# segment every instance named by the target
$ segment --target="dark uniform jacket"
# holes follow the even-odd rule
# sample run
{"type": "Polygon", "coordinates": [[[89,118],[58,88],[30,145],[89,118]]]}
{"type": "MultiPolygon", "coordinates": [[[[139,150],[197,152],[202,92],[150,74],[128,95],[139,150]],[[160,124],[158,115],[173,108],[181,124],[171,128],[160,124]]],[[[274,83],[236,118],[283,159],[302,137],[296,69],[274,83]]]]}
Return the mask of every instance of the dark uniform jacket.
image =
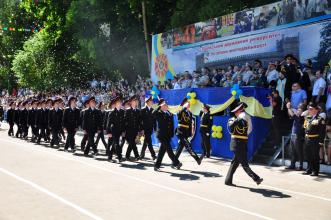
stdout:
{"type": "Polygon", "coordinates": [[[193,117],[192,113],[185,108],[184,108],[177,114],[178,120],[178,126],[176,130],[176,135],[181,136],[187,137],[191,137],[192,135],[192,129],[193,117]]]}
{"type": "Polygon", "coordinates": [[[19,124],[23,126],[27,126],[28,124],[28,110],[24,108],[25,109],[19,110],[19,124]]]}
{"type": "Polygon", "coordinates": [[[129,108],[131,109],[127,109],[124,114],[124,119],[126,136],[129,137],[133,137],[137,135],[140,130],[141,132],[141,118],[140,111],[141,110],[137,109],[129,108]]]}
{"type": "Polygon", "coordinates": [[[153,115],[157,123],[157,131],[156,129],[157,138],[161,141],[170,141],[170,140],[174,135],[174,118],[173,114],[169,112],[165,112],[157,109],[153,111],[153,115]]]}
{"type": "Polygon", "coordinates": [[[325,121],[321,116],[317,115],[315,116],[306,116],[305,119],[304,123],[305,135],[306,138],[314,140],[318,140],[318,142],[322,144],[324,143],[325,133],[325,121]]]}
{"type": "Polygon", "coordinates": [[[209,112],[205,113],[201,111],[200,114],[201,119],[200,122],[200,132],[203,133],[210,133],[211,131],[211,130],[213,123],[213,116],[211,116],[209,112]]]}
{"type": "Polygon", "coordinates": [[[20,115],[19,117],[20,113],[20,112],[19,108],[16,108],[14,111],[14,123],[17,125],[19,125],[19,119],[20,115]]]}
{"type": "Polygon", "coordinates": [[[63,111],[60,109],[57,110],[53,109],[49,111],[48,119],[49,121],[49,126],[51,129],[52,130],[58,130],[62,129],[62,123],[63,111]]]}
{"type": "Polygon", "coordinates": [[[36,114],[36,124],[39,129],[46,129],[48,126],[48,118],[49,110],[45,108],[46,109],[41,109],[43,108],[39,109],[38,110],[36,114]]]}
{"type": "Polygon", "coordinates": [[[124,110],[120,109],[120,110],[115,109],[109,113],[107,127],[107,133],[117,137],[121,135],[124,130],[124,123],[125,125],[124,118],[124,110]]]}
{"type": "Polygon", "coordinates": [[[101,113],[100,110],[96,109],[92,110],[92,108],[89,108],[84,112],[83,117],[83,125],[82,123],[83,130],[87,131],[89,133],[95,133],[102,130],[103,128],[101,117],[101,113]]]}
{"type": "Polygon", "coordinates": [[[147,106],[141,110],[142,128],[143,129],[145,134],[152,134],[155,129],[156,131],[156,122],[154,117],[153,116],[153,108],[148,108],[147,106]]]}
{"type": "Polygon", "coordinates": [[[233,151],[243,150],[245,151],[247,150],[248,130],[248,123],[244,118],[240,117],[234,117],[230,119],[229,118],[228,125],[231,135],[230,150],[233,151]]]}
{"type": "Polygon", "coordinates": [[[14,122],[15,110],[11,108],[7,110],[7,120],[9,124],[14,124],[14,122]]]}
{"type": "Polygon", "coordinates": [[[68,130],[72,131],[76,129],[78,129],[80,120],[80,112],[78,108],[71,109],[73,108],[70,107],[66,107],[63,113],[63,119],[62,123],[63,127],[67,129],[68,130]]]}
{"type": "Polygon", "coordinates": [[[31,126],[35,126],[36,124],[36,119],[37,109],[33,108],[32,107],[29,111],[28,109],[28,125],[31,126]]]}

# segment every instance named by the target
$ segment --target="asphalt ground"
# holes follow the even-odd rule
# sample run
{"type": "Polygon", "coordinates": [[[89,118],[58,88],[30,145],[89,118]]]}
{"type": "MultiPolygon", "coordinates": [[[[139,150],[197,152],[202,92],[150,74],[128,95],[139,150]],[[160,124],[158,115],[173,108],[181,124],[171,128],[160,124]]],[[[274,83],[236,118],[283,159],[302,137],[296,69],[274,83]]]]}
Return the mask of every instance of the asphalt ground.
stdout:
{"type": "MultiPolygon", "coordinates": [[[[331,219],[331,177],[323,173],[318,177],[305,176],[297,171],[287,171],[282,167],[267,167],[251,164],[251,168],[263,178],[264,182],[258,186],[248,177],[240,166],[235,174],[234,181],[237,187],[224,186],[224,181],[230,162],[219,158],[204,159],[200,167],[187,153],[183,153],[180,158],[183,165],[181,170],[171,169],[169,157],[165,156],[160,172],[154,172],[153,167],[154,162],[150,159],[135,162],[125,161],[121,163],[107,161],[103,146],[99,143],[100,155],[94,157],[84,157],[82,152],[78,151],[74,154],[63,151],[63,146],[59,149],[49,147],[49,144],[37,145],[28,141],[7,136],[6,126],[2,126],[0,136],[0,220],[17,219],[33,220],[42,219],[147,219],[155,220],[170,219],[290,219],[331,219]]],[[[76,137],[76,143],[80,143],[80,137],[76,137]]],[[[150,157],[148,151],[145,157],[150,157]]]]}

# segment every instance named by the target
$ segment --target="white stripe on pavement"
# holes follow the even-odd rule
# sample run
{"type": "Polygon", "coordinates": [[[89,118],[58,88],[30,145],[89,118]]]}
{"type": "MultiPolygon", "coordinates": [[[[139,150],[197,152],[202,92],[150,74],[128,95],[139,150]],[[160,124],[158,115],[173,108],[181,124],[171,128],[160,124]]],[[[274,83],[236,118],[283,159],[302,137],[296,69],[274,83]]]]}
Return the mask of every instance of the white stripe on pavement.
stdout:
{"type": "Polygon", "coordinates": [[[81,207],[69,201],[50,191],[40,186],[35,183],[21,177],[5,169],[0,167],[0,172],[1,172],[18,180],[36,189],[41,192],[42,192],[55,199],[61,202],[66,205],[71,207],[75,209],[81,213],[95,220],[103,220],[102,218],[81,207]]]}
{"type": "MultiPolygon", "coordinates": [[[[242,209],[231,205],[213,200],[191,193],[180,190],[170,187],[153,182],[129,175],[117,172],[101,167],[91,164],[87,162],[78,160],[70,157],[64,156],[51,152],[35,148],[34,150],[45,153],[53,155],[60,158],[68,160],[77,162],[88,166],[108,172],[116,175],[121,176],[154,186],[160,188],[170,191],[174,192],[194,198],[207,202],[220,206],[234,210],[245,214],[257,217],[263,219],[268,220],[272,220],[274,219],[260,214],[242,209]]],[[[9,142],[15,144],[26,147],[26,145],[19,143],[6,140],[1,140],[4,141],[9,142]]]]}

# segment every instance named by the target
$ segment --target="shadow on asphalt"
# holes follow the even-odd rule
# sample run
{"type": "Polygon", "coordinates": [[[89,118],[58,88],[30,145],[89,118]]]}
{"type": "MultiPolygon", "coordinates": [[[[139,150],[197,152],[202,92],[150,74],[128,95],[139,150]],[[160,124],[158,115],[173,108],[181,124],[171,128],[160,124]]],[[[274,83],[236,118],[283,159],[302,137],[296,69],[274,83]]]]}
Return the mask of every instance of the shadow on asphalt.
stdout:
{"type": "Polygon", "coordinates": [[[200,177],[199,176],[185,173],[184,174],[180,173],[171,172],[167,171],[166,171],[161,170],[157,172],[170,174],[170,176],[175,177],[180,179],[178,180],[187,181],[195,181],[200,179],[200,177]]]}
{"type": "Polygon", "coordinates": [[[273,198],[291,198],[291,196],[279,191],[267,189],[259,188],[254,188],[242,186],[238,186],[237,184],[236,188],[248,189],[249,191],[263,195],[264,197],[273,198]]]}

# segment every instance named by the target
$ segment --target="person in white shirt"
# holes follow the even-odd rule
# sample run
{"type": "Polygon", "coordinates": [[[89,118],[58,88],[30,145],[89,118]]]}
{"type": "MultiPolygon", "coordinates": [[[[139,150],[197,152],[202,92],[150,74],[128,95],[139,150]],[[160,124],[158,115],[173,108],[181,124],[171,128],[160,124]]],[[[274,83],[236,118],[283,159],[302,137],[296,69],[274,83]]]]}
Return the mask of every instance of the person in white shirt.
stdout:
{"type": "Polygon", "coordinates": [[[250,65],[246,65],[245,70],[246,71],[242,73],[242,79],[246,85],[248,84],[250,80],[253,76],[252,67],[250,65]]]}
{"type": "Polygon", "coordinates": [[[269,85],[272,81],[276,81],[276,83],[279,77],[279,73],[276,69],[276,65],[274,63],[270,63],[268,67],[267,74],[266,72],[267,80],[267,81],[269,85]]]}
{"type": "Polygon", "coordinates": [[[326,82],[323,78],[320,70],[319,69],[316,73],[316,80],[313,87],[312,97],[312,101],[316,103],[318,103],[324,101],[324,95],[326,86],[326,82]]]}

